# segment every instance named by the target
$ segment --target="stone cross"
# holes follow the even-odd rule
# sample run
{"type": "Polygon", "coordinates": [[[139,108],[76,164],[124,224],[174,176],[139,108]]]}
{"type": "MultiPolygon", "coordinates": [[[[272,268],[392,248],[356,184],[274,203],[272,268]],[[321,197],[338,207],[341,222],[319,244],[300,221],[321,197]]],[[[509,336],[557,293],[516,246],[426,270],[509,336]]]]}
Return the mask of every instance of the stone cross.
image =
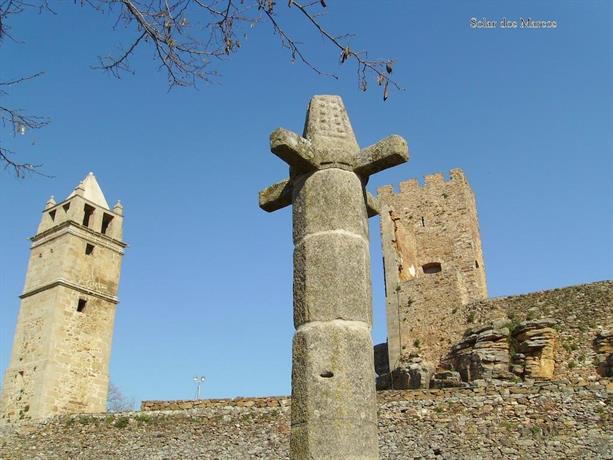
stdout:
{"type": "Polygon", "coordinates": [[[261,191],[259,197],[260,207],[269,212],[293,204],[294,278],[294,323],[296,330],[293,342],[291,427],[290,458],[295,459],[378,459],[377,414],[373,352],[371,333],[372,317],[368,218],[378,213],[376,199],[364,189],[370,175],[408,160],[407,144],[403,138],[393,135],[363,150],[359,148],[341,98],[337,96],[313,96],[308,108],[303,137],[282,128],[276,130],[270,135],[271,151],[289,165],[289,179],[275,184],[261,191]]]}

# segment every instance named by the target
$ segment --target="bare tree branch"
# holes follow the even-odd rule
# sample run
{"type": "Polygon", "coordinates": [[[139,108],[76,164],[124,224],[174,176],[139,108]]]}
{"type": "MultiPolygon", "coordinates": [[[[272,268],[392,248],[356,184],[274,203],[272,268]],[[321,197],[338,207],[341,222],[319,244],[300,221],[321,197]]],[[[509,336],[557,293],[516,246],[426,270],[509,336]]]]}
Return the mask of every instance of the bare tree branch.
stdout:
{"type": "MultiPolygon", "coordinates": [[[[13,136],[23,135],[28,131],[42,128],[50,121],[44,117],[27,115],[22,110],[9,107],[3,103],[0,106],[0,123],[5,130],[10,130],[13,136]]],[[[53,13],[46,0],[0,0],[0,45],[5,37],[15,42],[19,42],[9,33],[10,28],[8,22],[11,16],[21,13],[27,9],[45,10],[53,13]]],[[[16,178],[23,178],[30,174],[46,175],[39,170],[42,165],[14,159],[16,154],[7,148],[0,141],[0,166],[7,170],[11,170],[16,178]]],[[[41,76],[44,72],[40,72],[0,82],[0,98],[8,95],[7,88],[12,88],[41,76]]]]}
{"type": "Polygon", "coordinates": [[[194,86],[198,80],[207,82],[218,75],[217,71],[207,69],[212,59],[224,57],[241,44],[233,40],[232,21],[243,19],[238,8],[234,7],[232,1],[228,1],[224,10],[219,10],[213,7],[218,2],[209,0],[208,5],[199,0],[180,0],[170,3],[166,0],[155,0],[144,3],[134,0],[119,0],[123,7],[119,20],[127,24],[135,23],[140,34],[119,57],[107,56],[100,58],[100,64],[97,68],[111,72],[116,76],[120,76],[120,71],[129,70],[128,60],[138,47],[144,43],[151,44],[162,69],[166,70],[169,86],[194,86]],[[195,8],[206,11],[209,17],[204,26],[200,26],[196,32],[205,32],[205,36],[194,37],[189,33],[190,21],[187,16],[192,16],[195,8]]]}
{"type": "MultiPolygon", "coordinates": [[[[391,77],[394,65],[391,59],[370,59],[367,52],[353,49],[350,45],[353,34],[334,34],[323,25],[322,19],[328,8],[327,0],[288,0],[288,8],[281,13],[275,0],[79,0],[79,4],[105,13],[117,15],[115,28],[121,25],[132,31],[134,38],[115,55],[99,56],[96,68],[109,72],[119,79],[124,71],[132,73],[129,60],[141,49],[152,51],[160,69],[166,74],[169,86],[196,86],[198,82],[211,83],[220,76],[214,66],[239,50],[250,29],[262,22],[268,23],[284,48],[288,49],[292,62],[298,60],[319,75],[338,79],[337,74],[323,70],[322,64],[313,60],[304,49],[303,44],[293,37],[283,23],[283,17],[295,11],[334,49],[340,53],[340,65],[350,61],[355,62],[359,87],[364,92],[368,87],[368,79],[372,78],[382,88],[384,101],[388,98],[390,88],[403,89],[391,77]]],[[[47,118],[27,115],[0,102],[0,122],[4,128],[12,129],[13,136],[44,127],[49,122],[47,118]]],[[[28,9],[52,12],[47,0],[0,0],[0,45],[4,37],[15,40],[10,34],[8,22],[11,17],[28,9]]],[[[13,170],[18,178],[33,172],[38,173],[39,165],[16,161],[13,153],[0,143],[0,165],[13,170]]],[[[43,72],[0,82],[0,97],[7,97],[7,90],[40,76],[43,72]]]]}
{"type": "MultiPolygon", "coordinates": [[[[366,84],[367,72],[372,70],[377,76],[377,84],[382,85],[387,89],[389,83],[393,85],[398,91],[402,89],[397,82],[388,77],[392,72],[392,60],[367,60],[367,52],[359,52],[351,49],[347,44],[342,44],[339,40],[347,39],[347,35],[335,37],[328,32],[317,20],[314,15],[309,12],[307,8],[314,5],[316,1],[306,5],[302,5],[296,1],[292,0],[289,4],[290,7],[295,6],[319,32],[324,37],[341,51],[341,63],[343,63],[348,59],[352,58],[356,60],[358,64],[358,77],[361,89],[365,91],[367,88],[366,84]]],[[[387,99],[387,97],[384,89],[384,99],[387,99]]],[[[321,3],[324,8],[326,3],[321,3]]]]}
{"type": "Polygon", "coordinates": [[[120,76],[119,72],[122,70],[130,71],[127,61],[128,57],[132,54],[142,39],[143,39],[147,36],[147,32],[143,32],[132,44],[124,54],[118,59],[105,62],[103,59],[101,62],[101,66],[103,70],[109,71],[115,76],[119,78],[120,76]]]}
{"type": "Polygon", "coordinates": [[[44,74],[44,72],[38,72],[38,73],[30,75],[7,81],[4,82],[0,81],[0,86],[10,86],[22,83],[23,82],[36,78],[44,74]]]}
{"type": "Polygon", "coordinates": [[[22,163],[15,161],[11,158],[12,152],[0,146],[0,165],[6,170],[12,170],[16,178],[25,178],[29,174],[35,174],[47,177],[52,177],[41,172],[39,168],[42,167],[42,164],[32,164],[26,162],[22,163]]]}
{"type": "MultiPolygon", "coordinates": [[[[27,130],[40,129],[49,123],[48,119],[44,117],[26,115],[22,110],[15,109],[0,105],[0,122],[3,127],[11,129],[13,136],[26,134],[27,130]]],[[[0,165],[7,169],[11,169],[17,178],[24,178],[29,173],[34,173],[46,176],[38,170],[42,165],[25,162],[19,162],[13,159],[14,153],[1,145],[0,146],[0,165]]],[[[16,85],[40,76],[42,73],[35,74],[3,82],[0,82],[0,86],[11,86],[16,85]]],[[[0,96],[6,95],[5,90],[0,90],[0,96]]]]}
{"type": "Polygon", "coordinates": [[[306,58],[297,45],[297,42],[288,36],[285,32],[278,24],[273,16],[271,11],[265,10],[265,13],[272,25],[274,30],[280,37],[282,46],[287,48],[290,50],[292,57],[292,61],[295,61],[296,57],[297,57],[306,65],[318,74],[331,77],[338,80],[338,76],[334,74],[323,72],[306,58]]]}
{"type": "MultiPolygon", "coordinates": [[[[167,0],[117,0],[123,7],[119,20],[128,25],[135,23],[139,32],[138,36],[118,57],[108,56],[101,58],[99,68],[109,71],[119,78],[121,71],[130,71],[128,60],[143,42],[152,46],[161,68],[166,71],[170,86],[194,86],[199,81],[209,82],[220,74],[209,69],[212,63],[237,51],[241,45],[239,37],[248,35],[246,29],[266,19],[280,40],[281,45],[289,50],[292,62],[298,60],[317,74],[338,79],[336,74],[325,71],[305,54],[300,43],[291,36],[280,22],[275,0],[176,0],[171,3],[167,0]]],[[[304,4],[295,0],[289,0],[288,6],[302,15],[322,37],[341,52],[340,63],[352,60],[356,62],[359,88],[366,91],[368,75],[373,75],[376,83],[384,88],[384,100],[388,95],[388,85],[402,89],[398,83],[390,78],[393,62],[389,60],[369,60],[367,52],[354,50],[349,45],[350,34],[334,35],[321,24],[320,19],[327,5],[320,0],[304,4]]]]}

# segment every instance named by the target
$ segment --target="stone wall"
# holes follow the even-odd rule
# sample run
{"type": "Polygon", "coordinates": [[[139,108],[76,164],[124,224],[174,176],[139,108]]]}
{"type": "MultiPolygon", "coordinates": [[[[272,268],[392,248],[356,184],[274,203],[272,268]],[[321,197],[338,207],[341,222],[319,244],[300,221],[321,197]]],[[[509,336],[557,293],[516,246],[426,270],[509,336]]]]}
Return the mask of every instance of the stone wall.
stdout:
{"type": "MultiPolygon", "coordinates": [[[[519,328],[521,323],[549,318],[553,323],[549,326],[555,329],[555,349],[548,350],[553,356],[553,379],[567,378],[576,384],[598,378],[600,373],[605,376],[610,368],[607,363],[613,360],[610,332],[613,327],[613,280],[530,293],[522,295],[495,298],[454,306],[445,316],[438,311],[422,311],[419,317],[406,317],[405,322],[425,339],[413,342],[412,353],[421,356],[430,368],[447,368],[444,357],[465,338],[468,331],[493,323],[500,323],[512,329],[519,328]],[[438,356],[444,358],[435,362],[427,359],[438,356]]],[[[509,358],[527,351],[509,349],[509,358]]],[[[410,360],[407,355],[404,360],[407,364],[410,360]]]]}
{"type": "MultiPolygon", "coordinates": [[[[488,458],[587,458],[604,459],[613,457],[613,435],[609,427],[612,421],[611,400],[611,381],[603,379],[587,385],[571,386],[568,381],[518,385],[502,384],[495,386],[457,389],[378,392],[380,455],[382,459],[427,458],[465,459],[488,458]]],[[[56,417],[44,423],[21,426],[18,430],[5,428],[0,434],[0,459],[58,459],[69,458],[92,459],[184,459],[197,458],[220,459],[288,459],[290,400],[285,397],[266,398],[241,398],[233,400],[145,402],[144,407],[151,409],[175,409],[124,413],[56,417]]]]}
{"type": "Polygon", "coordinates": [[[223,408],[227,406],[253,408],[257,409],[262,408],[268,408],[285,407],[290,404],[290,398],[286,396],[271,396],[273,397],[249,398],[240,397],[231,399],[213,399],[191,400],[169,400],[171,401],[157,400],[143,401],[141,404],[141,411],[167,411],[223,408]]]}
{"type": "MultiPolygon", "coordinates": [[[[613,321],[613,281],[604,281],[594,283],[531,293],[523,295],[494,298],[458,307],[453,315],[461,327],[482,324],[500,318],[507,318],[516,324],[530,319],[551,318],[556,321],[555,328],[558,334],[555,354],[554,379],[569,378],[574,384],[598,377],[598,361],[595,340],[601,331],[610,329],[613,321]]],[[[449,335],[455,335],[456,340],[461,337],[460,331],[453,327],[448,329],[449,335]]]]}

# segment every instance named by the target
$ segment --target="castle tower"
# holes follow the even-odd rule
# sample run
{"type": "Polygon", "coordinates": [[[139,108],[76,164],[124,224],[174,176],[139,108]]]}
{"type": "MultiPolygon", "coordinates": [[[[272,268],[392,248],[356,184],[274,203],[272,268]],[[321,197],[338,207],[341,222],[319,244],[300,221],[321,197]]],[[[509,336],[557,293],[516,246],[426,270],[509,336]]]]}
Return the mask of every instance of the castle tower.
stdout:
{"type": "Polygon", "coordinates": [[[381,225],[387,304],[388,340],[389,364],[392,370],[411,352],[415,352],[435,366],[448,348],[454,338],[452,331],[466,328],[465,319],[460,325],[454,315],[459,306],[487,298],[486,280],[475,200],[474,195],[461,169],[455,169],[450,172],[450,179],[446,181],[441,173],[425,176],[425,185],[421,187],[415,179],[400,183],[400,193],[394,193],[391,186],[382,187],[378,191],[381,207],[381,225]]]}
{"type": "Polygon", "coordinates": [[[111,211],[93,173],[89,174],[63,202],[56,203],[52,196],[46,204],[37,233],[32,239],[31,252],[19,312],[10,365],[5,374],[2,394],[0,398],[0,421],[15,422],[26,419],[40,419],[57,414],[105,412],[108,384],[108,371],[121,262],[126,245],[122,240],[123,209],[119,201],[111,211]]]}

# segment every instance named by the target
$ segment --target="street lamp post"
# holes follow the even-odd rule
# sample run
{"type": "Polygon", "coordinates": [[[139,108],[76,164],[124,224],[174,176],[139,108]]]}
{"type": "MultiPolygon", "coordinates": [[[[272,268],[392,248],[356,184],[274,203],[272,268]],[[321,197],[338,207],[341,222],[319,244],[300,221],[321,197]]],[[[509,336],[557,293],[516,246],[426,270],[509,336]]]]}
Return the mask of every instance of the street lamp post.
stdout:
{"type": "Polygon", "coordinates": [[[200,398],[200,388],[206,379],[206,377],[204,376],[196,376],[192,379],[196,382],[196,400],[199,400],[200,398]]]}

